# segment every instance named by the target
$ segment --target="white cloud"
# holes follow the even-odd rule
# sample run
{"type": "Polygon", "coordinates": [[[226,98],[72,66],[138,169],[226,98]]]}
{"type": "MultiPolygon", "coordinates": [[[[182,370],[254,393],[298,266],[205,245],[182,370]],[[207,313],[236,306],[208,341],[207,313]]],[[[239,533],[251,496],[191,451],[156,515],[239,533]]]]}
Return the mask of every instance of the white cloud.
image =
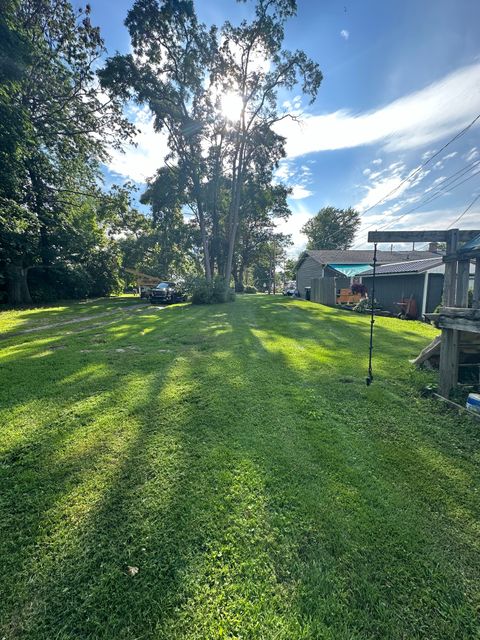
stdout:
{"type": "Polygon", "coordinates": [[[458,154],[457,150],[446,155],[441,159],[444,161],[450,159],[458,155],[458,154]]]}
{"type": "Polygon", "coordinates": [[[276,229],[280,232],[291,235],[294,245],[287,251],[291,257],[298,257],[299,253],[306,248],[307,238],[301,231],[302,228],[307,221],[312,217],[313,213],[304,209],[300,203],[296,212],[295,212],[286,220],[281,219],[277,220],[277,224],[276,229]]]}
{"type": "Polygon", "coordinates": [[[372,161],[372,164],[377,165],[378,165],[382,164],[383,160],[381,158],[377,158],[372,161]]]}
{"type": "Polygon", "coordinates": [[[480,154],[476,147],[473,147],[464,157],[464,158],[467,162],[471,162],[472,161],[479,157],[480,154]]]}
{"type": "Polygon", "coordinates": [[[364,174],[362,175],[369,176],[371,173],[371,169],[367,168],[365,169],[364,169],[362,173],[364,174]]]}
{"type": "Polygon", "coordinates": [[[125,178],[129,178],[137,182],[145,182],[148,177],[153,176],[158,168],[164,164],[165,158],[169,151],[166,134],[155,132],[153,125],[153,117],[147,108],[133,107],[132,111],[134,124],[140,131],[135,140],[137,146],[128,146],[124,152],[114,150],[110,150],[110,159],[107,163],[109,170],[125,178]]]}
{"type": "MultiPolygon", "coordinates": [[[[418,200],[419,196],[412,196],[399,200],[406,191],[415,187],[430,173],[430,169],[421,169],[417,167],[410,172],[406,172],[406,166],[402,163],[393,163],[385,171],[373,173],[369,176],[369,183],[363,186],[366,192],[362,199],[353,206],[361,212],[371,207],[379,201],[384,199],[381,216],[384,216],[389,213],[393,213],[401,208],[418,200]],[[402,183],[406,176],[417,171],[411,180],[402,183]],[[388,207],[387,203],[392,200],[398,201],[392,206],[388,207]]],[[[369,215],[369,224],[372,218],[369,215]]]]}
{"type": "Polygon", "coordinates": [[[296,200],[298,200],[306,198],[314,194],[313,193],[313,192],[304,186],[300,184],[295,184],[297,185],[292,185],[292,192],[289,197],[290,198],[296,200]]]}
{"type": "Polygon", "coordinates": [[[292,158],[314,152],[355,147],[375,143],[382,143],[387,151],[395,151],[416,148],[433,143],[457,132],[480,111],[480,64],[476,63],[460,69],[437,81],[423,89],[403,97],[385,106],[363,114],[354,114],[346,110],[341,110],[323,115],[303,115],[298,122],[286,119],[277,124],[277,131],[287,138],[287,155],[292,158]]]}
{"type": "Polygon", "coordinates": [[[293,176],[295,172],[288,162],[282,161],[278,168],[275,172],[275,177],[283,181],[289,180],[293,176]]]}
{"type": "Polygon", "coordinates": [[[343,28],[340,32],[341,37],[346,40],[348,40],[350,34],[348,30],[344,29],[343,28]]]}

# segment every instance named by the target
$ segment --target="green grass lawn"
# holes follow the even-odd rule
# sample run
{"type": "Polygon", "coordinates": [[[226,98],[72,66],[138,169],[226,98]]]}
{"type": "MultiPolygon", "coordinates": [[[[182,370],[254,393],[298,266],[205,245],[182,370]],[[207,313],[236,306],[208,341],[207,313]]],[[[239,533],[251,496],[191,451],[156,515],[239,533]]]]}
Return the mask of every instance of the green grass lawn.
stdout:
{"type": "MultiPolygon", "coordinates": [[[[430,326],[379,317],[376,324],[375,383],[365,387],[369,327],[368,318],[305,302],[259,295],[239,297],[235,304],[196,308],[185,304],[162,309],[146,306],[99,319],[5,338],[0,342],[0,639],[210,640],[232,638],[247,640],[471,639],[480,637],[479,425],[468,418],[460,418],[418,392],[435,374],[415,371],[408,361],[436,334],[430,326]]],[[[48,309],[0,315],[3,332],[105,311],[105,306],[133,302],[127,299],[48,309]]]]}

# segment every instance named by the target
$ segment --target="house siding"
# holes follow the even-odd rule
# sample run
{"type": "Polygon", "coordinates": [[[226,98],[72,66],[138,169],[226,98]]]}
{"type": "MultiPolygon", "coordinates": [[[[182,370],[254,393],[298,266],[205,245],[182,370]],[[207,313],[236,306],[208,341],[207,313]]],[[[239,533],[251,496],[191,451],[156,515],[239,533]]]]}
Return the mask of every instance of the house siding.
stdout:
{"type": "Polygon", "coordinates": [[[431,313],[435,311],[436,307],[441,303],[443,291],[444,275],[436,273],[430,273],[429,276],[429,280],[427,297],[426,310],[427,313],[431,313]]]}
{"type": "Polygon", "coordinates": [[[323,275],[322,265],[313,258],[307,255],[298,269],[297,274],[297,288],[302,298],[305,298],[305,287],[311,287],[311,280],[314,278],[321,278],[323,275]]]}
{"type": "MultiPolygon", "coordinates": [[[[375,298],[384,310],[389,311],[394,314],[398,314],[401,311],[395,303],[400,301],[404,298],[409,298],[411,295],[416,301],[419,317],[421,312],[424,282],[425,276],[423,272],[419,274],[381,276],[377,277],[375,283],[375,298]]],[[[362,282],[366,285],[370,296],[372,291],[373,277],[362,277],[362,282]]]]}

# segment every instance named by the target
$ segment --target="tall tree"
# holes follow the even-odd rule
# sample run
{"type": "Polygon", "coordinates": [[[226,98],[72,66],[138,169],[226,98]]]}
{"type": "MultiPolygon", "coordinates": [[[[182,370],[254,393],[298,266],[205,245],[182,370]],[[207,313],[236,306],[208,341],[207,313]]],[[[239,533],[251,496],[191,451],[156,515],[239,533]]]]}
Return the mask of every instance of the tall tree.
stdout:
{"type": "Polygon", "coordinates": [[[352,208],[344,209],[339,209],[329,206],[322,209],[303,226],[302,231],[308,238],[307,249],[336,249],[343,250],[347,249],[351,246],[360,224],[360,214],[352,208]]]}
{"type": "Polygon", "coordinates": [[[100,90],[96,77],[96,67],[105,50],[98,29],[91,24],[89,7],[75,12],[68,0],[7,0],[0,25],[2,34],[0,62],[2,69],[7,68],[0,87],[0,110],[3,117],[0,147],[0,237],[0,268],[6,274],[10,303],[30,302],[27,274],[33,269],[49,270],[62,262],[72,261],[72,244],[64,241],[74,235],[82,205],[77,198],[97,194],[98,163],[107,157],[108,144],[116,145],[133,133],[133,128],[122,116],[120,101],[116,98],[106,99],[100,90]]]}
{"type": "Polygon", "coordinates": [[[314,100],[322,77],[317,65],[301,51],[289,52],[282,49],[285,21],[296,13],[296,0],[257,0],[252,21],[235,26],[228,22],[220,29],[206,27],[197,20],[192,0],[137,0],[127,16],[126,24],[131,34],[133,54],[112,57],[101,76],[104,89],[126,101],[133,99],[149,106],[154,116],[156,129],[167,131],[171,155],[166,159],[174,180],[180,179],[178,193],[179,202],[190,207],[198,224],[201,239],[205,277],[209,283],[215,271],[224,277],[226,288],[230,285],[239,230],[249,174],[261,171],[271,182],[275,168],[284,154],[284,139],[274,132],[274,124],[288,115],[277,111],[277,92],[281,89],[291,89],[299,82],[304,93],[314,100]]]}

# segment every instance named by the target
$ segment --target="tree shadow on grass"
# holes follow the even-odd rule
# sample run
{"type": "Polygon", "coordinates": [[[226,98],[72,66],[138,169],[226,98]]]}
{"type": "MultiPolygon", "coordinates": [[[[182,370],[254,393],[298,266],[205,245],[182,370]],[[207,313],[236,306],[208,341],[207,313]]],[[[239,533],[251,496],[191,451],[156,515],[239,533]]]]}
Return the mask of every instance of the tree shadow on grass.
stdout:
{"type": "MultiPolygon", "coordinates": [[[[332,357],[333,337],[322,330],[316,313],[295,328],[279,318],[272,324],[271,306],[252,305],[239,311],[232,305],[162,316],[159,327],[177,351],[161,360],[112,356],[107,378],[88,377],[69,391],[69,400],[87,397],[99,383],[129,398],[125,412],[113,413],[114,424],[82,448],[82,437],[68,442],[61,430],[41,443],[38,459],[23,469],[21,501],[30,490],[38,503],[35,526],[16,579],[22,581],[22,590],[7,601],[8,633],[24,638],[211,638],[232,637],[281,639],[379,637],[466,637],[473,631],[472,586],[465,581],[476,569],[470,539],[460,540],[442,506],[447,495],[451,505],[471,510],[474,504],[465,493],[473,482],[473,466],[468,460],[458,461],[450,444],[464,437],[453,432],[455,422],[442,419],[438,410],[429,419],[452,435],[442,451],[423,422],[430,410],[413,402],[406,419],[398,421],[399,394],[384,395],[389,383],[369,390],[354,381],[344,385],[346,345],[332,357]],[[291,356],[298,330],[313,350],[296,359],[291,356]],[[183,334],[193,315],[197,336],[183,334]],[[147,382],[140,387],[134,375],[144,370],[147,382]],[[128,575],[127,565],[140,568],[137,576],[128,575]],[[451,465],[447,477],[442,467],[446,459],[451,465]],[[44,494],[48,484],[55,485],[51,494],[44,494]],[[319,357],[325,366],[313,367],[319,357]]],[[[113,346],[142,339],[141,332],[157,320],[134,320],[108,338],[113,346]]],[[[78,411],[68,435],[110,407],[111,395],[78,411]]],[[[57,390],[67,388],[76,369],[71,363],[54,384],[57,390]]],[[[88,354],[85,362],[95,365],[100,355],[88,354]]],[[[41,436],[39,432],[30,434],[33,448],[41,436]]],[[[387,376],[390,354],[382,365],[387,376]]],[[[343,336],[341,322],[335,328],[343,336]]]]}

